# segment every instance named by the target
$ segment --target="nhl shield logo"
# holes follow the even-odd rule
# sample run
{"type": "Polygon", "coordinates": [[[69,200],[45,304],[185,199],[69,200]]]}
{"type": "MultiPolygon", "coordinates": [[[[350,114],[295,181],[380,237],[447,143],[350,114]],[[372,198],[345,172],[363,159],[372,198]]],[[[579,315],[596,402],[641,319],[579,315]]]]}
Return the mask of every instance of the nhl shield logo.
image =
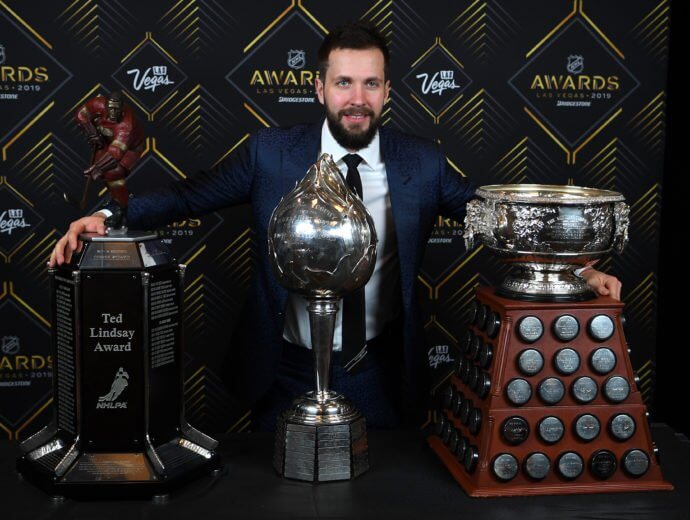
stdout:
{"type": "Polygon", "coordinates": [[[4,64],[5,62],[6,57],[4,45],[0,44],[0,65],[4,64]]]}
{"type": "Polygon", "coordinates": [[[578,74],[582,72],[584,68],[584,59],[582,55],[568,55],[567,71],[572,74],[578,74]]]}
{"type": "Polygon", "coordinates": [[[20,347],[20,341],[18,336],[3,336],[1,342],[0,350],[3,354],[10,355],[16,354],[19,351],[20,347]]]}
{"type": "Polygon", "coordinates": [[[288,53],[288,58],[287,62],[288,66],[292,68],[297,70],[301,69],[305,66],[306,60],[305,55],[305,51],[301,50],[290,50],[288,53]]]}

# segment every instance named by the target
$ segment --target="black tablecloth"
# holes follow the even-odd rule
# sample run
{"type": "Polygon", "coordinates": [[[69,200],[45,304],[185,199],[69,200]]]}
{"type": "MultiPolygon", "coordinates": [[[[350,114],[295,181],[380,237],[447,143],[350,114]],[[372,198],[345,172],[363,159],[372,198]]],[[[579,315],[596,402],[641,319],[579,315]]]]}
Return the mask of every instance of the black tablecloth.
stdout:
{"type": "Polygon", "coordinates": [[[467,496],[427,445],[420,431],[369,432],[370,470],[354,481],[313,484],[282,479],[274,471],[272,465],[273,437],[266,434],[243,434],[223,438],[219,450],[224,462],[223,474],[218,477],[205,477],[186,486],[160,505],[149,500],[91,501],[66,500],[56,504],[44,493],[18,477],[14,469],[15,458],[19,453],[17,443],[0,442],[0,520],[64,518],[79,520],[180,519],[191,520],[261,518],[363,518],[474,519],[484,518],[520,520],[539,519],[690,519],[690,442],[664,425],[653,425],[652,433],[661,453],[661,464],[665,478],[675,486],[675,491],[536,497],[473,499],[467,496]]]}

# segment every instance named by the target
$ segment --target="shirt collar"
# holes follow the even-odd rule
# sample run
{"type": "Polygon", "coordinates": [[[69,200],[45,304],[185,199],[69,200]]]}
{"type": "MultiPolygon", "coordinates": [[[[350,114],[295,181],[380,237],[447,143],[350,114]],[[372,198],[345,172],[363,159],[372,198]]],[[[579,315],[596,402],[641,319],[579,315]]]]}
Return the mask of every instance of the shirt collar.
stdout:
{"type": "MultiPolygon", "coordinates": [[[[321,153],[328,153],[332,155],[335,162],[341,161],[344,156],[351,153],[339,144],[332,135],[326,119],[324,121],[321,134],[321,153]]],[[[375,168],[381,161],[381,157],[379,135],[378,129],[376,134],[368,146],[356,152],[370,168],[375,168]]]]}

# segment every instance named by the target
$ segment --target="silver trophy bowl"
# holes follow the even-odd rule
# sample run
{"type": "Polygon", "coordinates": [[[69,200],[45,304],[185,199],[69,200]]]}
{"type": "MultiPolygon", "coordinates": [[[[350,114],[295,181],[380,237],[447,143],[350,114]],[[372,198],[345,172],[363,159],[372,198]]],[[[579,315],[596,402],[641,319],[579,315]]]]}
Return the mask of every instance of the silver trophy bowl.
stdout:
{"type": "Polygon", "coordinates": [[[324,153],[291,192],[286,195],[274,210],[268,229],[268,249],[273,272],[283,286],[307,298],[315,369],[316,389],[297,399],[290,408],[278,418],[274,464],[279,473],[285,477],[313,481],[351,479],[369,469],[365,419],[344,396],[329,390],[330,367],[336,316],[339,301],[344,294],[361,288],[370,279],[376,259],[376,235],[373,221],[362,202],[348,187],[330,155],[324,153]]]}
{"type": "Polygon", "coordinates": [[[530,184],[484,185],[475,192],[478,199],[468,202],[464,236],[467,249],[473,248],[477,239],[513,267],[498,289],[498,293],[506,297],[536,301],[582,301],[596,297],[584,281],[573,274],[574,270],[615,250],[621,254],[628,240],[629,208],[621,194],[613,191],[573,186],[530,184]]]}

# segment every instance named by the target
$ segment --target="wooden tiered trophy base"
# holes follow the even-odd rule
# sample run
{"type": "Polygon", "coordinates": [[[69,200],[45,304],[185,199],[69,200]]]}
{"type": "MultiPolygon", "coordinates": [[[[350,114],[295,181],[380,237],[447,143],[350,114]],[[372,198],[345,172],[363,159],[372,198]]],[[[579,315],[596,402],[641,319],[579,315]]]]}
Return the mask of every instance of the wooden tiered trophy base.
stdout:
{"type": "Polygon", "coordinates": [[[526,302],[498,297],[491,288],[477,288],[473,320],[461,341],[460,353],[448,385],[442,389],[441,406],[434,413],[434,432],[427,441],[469,496],[478,497],[672,490],[672,486],[663,479],[648,425],[646,409],[636,384],[623,331],[621,315],[623,304],[609,297],[600,297],[585,302],[553,303],[526,302]]]}

